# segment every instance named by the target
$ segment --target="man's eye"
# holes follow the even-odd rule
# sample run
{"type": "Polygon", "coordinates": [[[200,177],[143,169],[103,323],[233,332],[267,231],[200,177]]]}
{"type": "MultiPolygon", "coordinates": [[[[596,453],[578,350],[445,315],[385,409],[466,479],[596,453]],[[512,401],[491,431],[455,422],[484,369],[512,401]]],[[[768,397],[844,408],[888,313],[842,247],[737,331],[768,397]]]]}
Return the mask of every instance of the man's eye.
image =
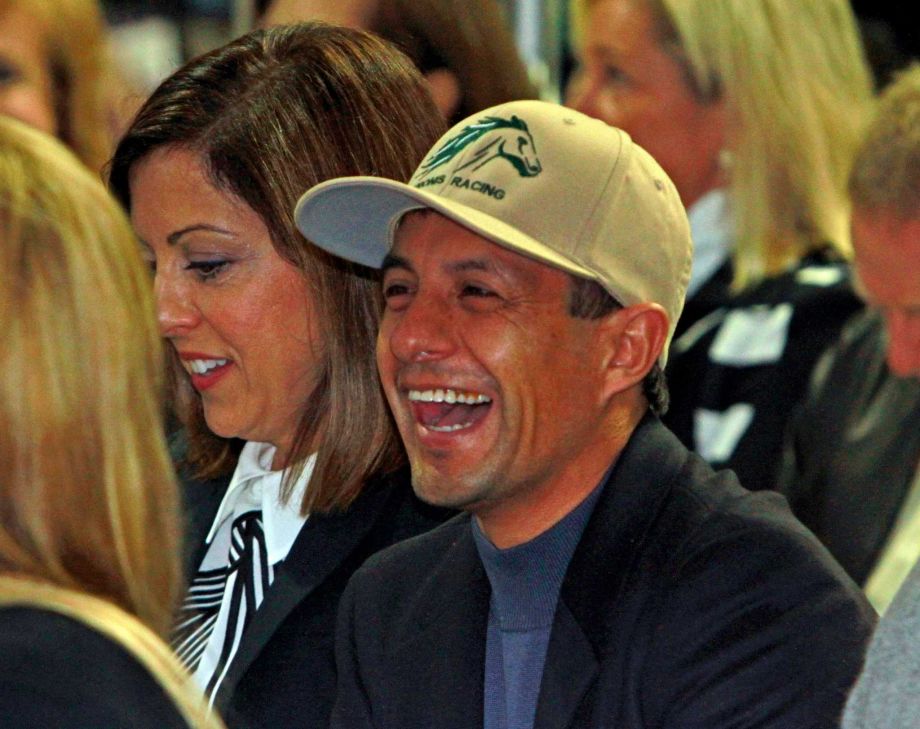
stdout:
{"type": "Polygon", "coordinates": [[[201,280],[207,280],[216,276],[232,263],[226,260],[219,259],[217,260],[191,261],[186,266],[186,270],[195,271],[201,280]]]}
{"type": "Polygon", "coordinates": [[[493,297],[497,295],[492,291],[483,287],[475,285],[465,285],[462,289],[461,294],[462,296],[477,297],[493,297]]]}
{"type": "Polygon", "coordinates": [[[403,309],[410,303],[413,290],[412,286],[404,282],[392,281],[383,283],[383,294],[385,305],[390,311],[398,311],[403,309]]]}
{"type": "Polygon", "coordinates": [[[408,288],[405,284],[395,283],[385,284],[383,291],[384,299],[388,299],[405,295],[408,293],[408,288]]]}

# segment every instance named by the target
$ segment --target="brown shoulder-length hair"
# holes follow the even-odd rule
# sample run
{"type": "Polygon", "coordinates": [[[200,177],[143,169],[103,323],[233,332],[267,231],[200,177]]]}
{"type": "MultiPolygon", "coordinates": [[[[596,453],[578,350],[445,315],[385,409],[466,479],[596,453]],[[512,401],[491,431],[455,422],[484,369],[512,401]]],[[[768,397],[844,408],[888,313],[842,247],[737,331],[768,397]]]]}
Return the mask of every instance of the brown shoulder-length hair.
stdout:
{"type": "MultiPolygon", "coordinates": [[[[280,255],[301,270],[313,293],[309,304],[315,307],[324,343],[319,382],[304,408],[287,465],[289,485],[296,478],[312,448],[319,442],[317,461],[301,507],[303,512],[345,509],[372,474],[394,468],[403,456],[377,380],[374,347],[381,303],[377,278],[372,272],[333,257],[307,242],[296,230],[292,213],[300,194],[321,181],[345,175],[375,175],[406,180],[443,130],[443,123],[418,72],[403,54],[372,34],[313,22],[252,32],[215,51],[195,59],[168,78],[145,103],[118,144],[110,168],[110,188],[129,210],[131,203],[130,176],[135,164],[156,149],[171,146],[198,152],[215,186],[242,200],[262,218],[280,255]]],[[[170,371],[174,407],[188,434],[186,462],[198,476],[210,478],[232,472],[240,443],[215,436],[206,426],[200,399],[172,351],[170,371]]]]}

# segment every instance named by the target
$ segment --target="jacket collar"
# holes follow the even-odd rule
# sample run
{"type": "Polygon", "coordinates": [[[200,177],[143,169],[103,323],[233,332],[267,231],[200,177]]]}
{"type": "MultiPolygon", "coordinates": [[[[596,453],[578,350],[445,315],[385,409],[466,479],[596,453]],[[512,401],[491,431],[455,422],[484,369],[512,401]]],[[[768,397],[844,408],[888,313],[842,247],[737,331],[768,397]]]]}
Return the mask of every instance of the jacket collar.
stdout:
{"type": "MultiPolygon", "coordinates": [[[[555,729],[570,726],[582,701],[596,679],[605,649],[615,605],[647,532],[686,460],[686,451],[654,415],[647,415],[638,426],[614,465],[566,573],[550,639],[534,729],[555,729]]],[[[401,623],[404,635],[390,636],[388,642],[396,646],[396,665],[420,665],[409,711],[419,715],[405,717],[404,726],[422,726],[430,723],[431,706],[438,706],[438,726],[447,729],[462,729],[483,724],[483,678],[490,586],[474,545],[468,515],[457,517],[450,526],[456,535],[436,568],[424,580],[413,597],[413,607],[401,623]]]]}
{"type": "MultiPolygon", "coordinates": [[[[215,702],[218,707],[224,706],[234,692],[239,681],[289,614],[356,550],[362,541],[384,515],[384,506],[406,474],[401,473],[388,477],[380,477],[368,482],[347,511],[330,514],[311,514],[292,545],[287,557],[277,568],[269,597],[253,616],[241,641],[227,674],[218,691],[215,702]]],[[[229,482],[229,477],[205,482],[184,482],[187,523],[186,543],[194,545],[187,562],[188,575],[194,574],[207,546],[205,540],[229,482]]]]}

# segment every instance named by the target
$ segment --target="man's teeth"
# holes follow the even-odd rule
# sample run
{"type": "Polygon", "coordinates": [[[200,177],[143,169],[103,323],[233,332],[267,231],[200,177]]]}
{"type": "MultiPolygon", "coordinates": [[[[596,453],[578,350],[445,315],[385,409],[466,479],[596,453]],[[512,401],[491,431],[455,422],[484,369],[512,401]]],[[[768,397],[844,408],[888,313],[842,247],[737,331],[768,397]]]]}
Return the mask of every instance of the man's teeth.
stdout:
{"type": "Polygon", "coordinates": [[[468,422],[466,423],[458,424],[447,426],[441,426],[429,425],[425,426],[427,429],[438,432],[450,432],[459,430],[467,428],[471,426],[473,422],[468,422]]]}
{"type": "Polygon", "coordinates": [[[196,359],[187,361],[187,366],[190,371],[195,374],[204,374],[211,370],[224,365],[228,363],[229,359],[196,359]]]}
{"type": "MultiPolygon", "coordinates": [[[[409,390],[408,397],[410,401],[444,403],[453,404],[458,403],[470,405],[477,405],[491,402],[491,398],[482,394],[467,392],[459,392],[452,389],[437,389],[424,391],[414,390],[409,390]]],[[[465,426],[451,426],[443,430],[453,430],[465,426]]]]}

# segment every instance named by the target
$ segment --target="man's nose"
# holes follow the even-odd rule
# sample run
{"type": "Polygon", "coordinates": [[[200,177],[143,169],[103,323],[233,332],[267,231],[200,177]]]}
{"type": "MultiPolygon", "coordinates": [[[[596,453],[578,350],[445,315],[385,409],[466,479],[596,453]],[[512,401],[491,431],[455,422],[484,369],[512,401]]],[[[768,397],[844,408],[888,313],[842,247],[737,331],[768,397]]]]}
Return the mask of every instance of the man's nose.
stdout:
{"type": "Polygon", "coordinates": [[[402,312],[386,312],[383,319],[392,318],[392,323],[389,329],[389,347],[394,357],[404,363],[411,363],[439,359],[449,356],[455,347],[454,331],[455,319],[448,302],[439,297],[418,295],[402,312]]]}

